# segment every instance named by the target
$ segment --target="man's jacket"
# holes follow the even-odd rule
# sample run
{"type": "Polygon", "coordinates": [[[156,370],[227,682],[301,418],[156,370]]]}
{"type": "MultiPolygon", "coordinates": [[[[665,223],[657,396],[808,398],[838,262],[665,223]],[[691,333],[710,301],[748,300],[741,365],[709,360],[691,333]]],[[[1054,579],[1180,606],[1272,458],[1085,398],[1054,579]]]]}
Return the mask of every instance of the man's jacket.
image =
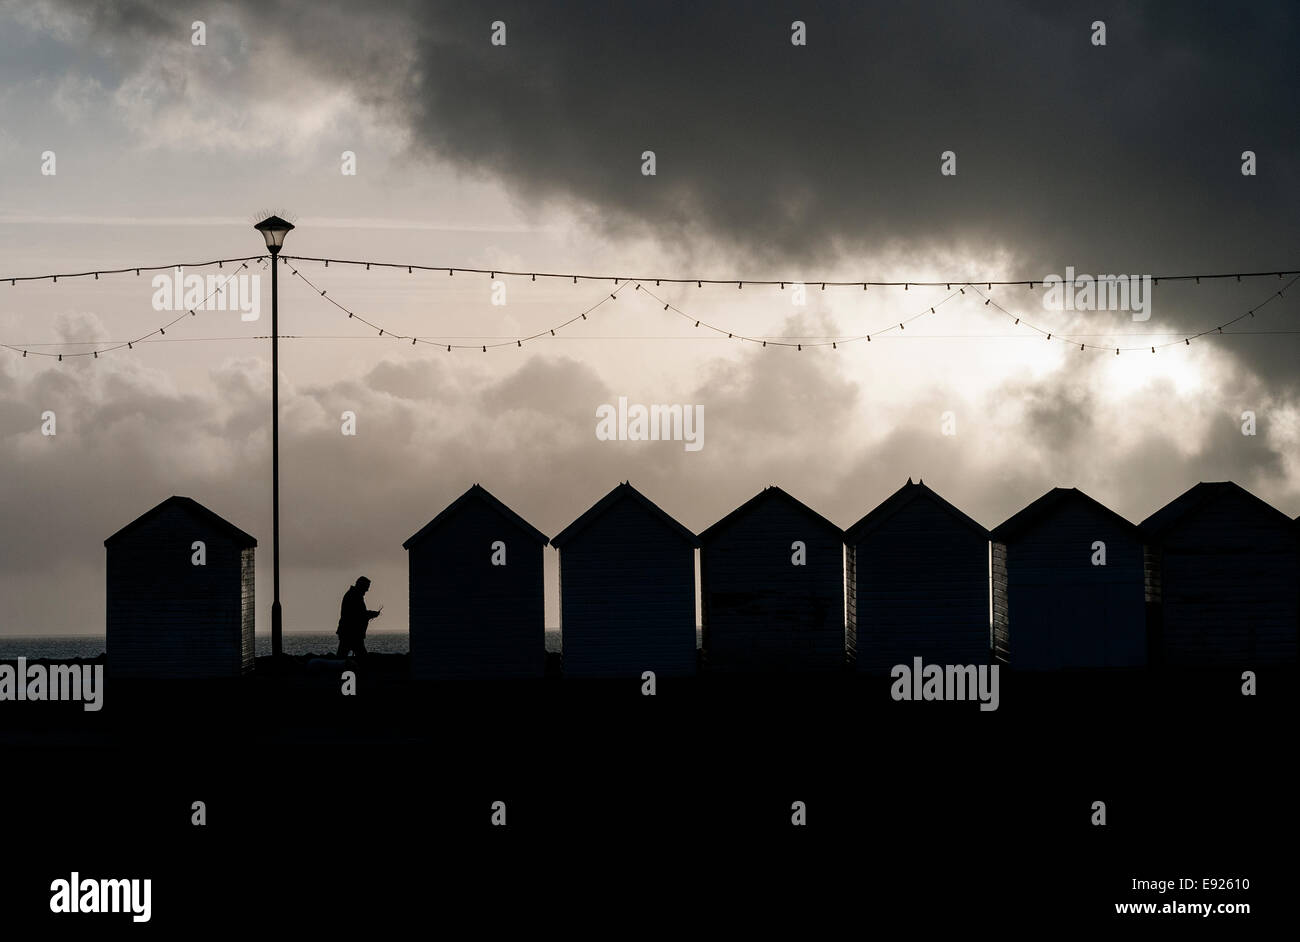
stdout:
{"type": "Polygon", "coordinates": [[[364,594],[358,586],[354,585],[348,589],[343,598],[341,606],[340,617],[336,634],[341,636],[348,635],[364,635],[369,622],[377,613],[369,611],[365,608],[364,594]]]}

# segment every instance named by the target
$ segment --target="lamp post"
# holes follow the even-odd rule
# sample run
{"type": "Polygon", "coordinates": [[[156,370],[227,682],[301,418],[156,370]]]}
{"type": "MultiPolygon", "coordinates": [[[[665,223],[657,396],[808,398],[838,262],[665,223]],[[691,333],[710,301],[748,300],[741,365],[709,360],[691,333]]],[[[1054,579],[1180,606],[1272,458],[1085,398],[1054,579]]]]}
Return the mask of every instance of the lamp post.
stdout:
{"type": "Polygon", "coordinates": [[[278,659],[282,653],[282,616],[280,596],[279,532],[279,475],[278,416],[278,255],[286,234],[295,227],[285,220],[273,215],[256,224],[254,228],[263,233],[266,245],[272,256],[272,337],[273,460],[273,599],[271,615],[272,656],[278,659]]]}

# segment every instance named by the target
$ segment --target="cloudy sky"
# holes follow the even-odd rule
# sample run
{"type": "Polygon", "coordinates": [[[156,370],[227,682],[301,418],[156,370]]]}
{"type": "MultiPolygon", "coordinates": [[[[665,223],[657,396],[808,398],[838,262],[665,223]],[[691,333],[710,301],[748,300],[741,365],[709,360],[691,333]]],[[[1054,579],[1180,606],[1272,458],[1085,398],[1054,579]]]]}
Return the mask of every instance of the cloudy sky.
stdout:
{"type": "MultiPolygon", "coordinates": [[[[263,251],[251,224],[270,208],[295,219],[285,254],[475,268],[812,282],[804,307],[789,287],[665,286],[653,289],[687,318],[630,289],[554,337],[482,353],[378,337],[291,276],[282,281],[281,440],[285,629],[332,631],[342,590],[364,572],[389,630],[406,626],[405,538],[476,481],[552,535],[625,478],[696,531],[774,482],[844,527],[917,476],[990,527],[1055,485],[1077,486],[1137,522],[1197,481],[1233,479],[1293,517],[1300,507],[1299,286],[1218,337],[1180,341],[1264,302],[1286,283],[1273,277],[1159,284],[1146,322],[1126,312],[1045,310],[1040,289],[994,287],[991,297],[1013,314],[1054,333],[1051,342],[980,299],[935,288],[819,288],[822,280],[919,281],[1040,280],[1066,271],[1160,275],[1300,269],[1300,133],[1295,65],[1300,16],[1294,4],[1091,3],[1086,12],[1053,12],[1038,4],[688,3],[344,3],[0,2],[0,277],[235,258],[263,251]],[[620,398],[704,406],[704,445],[597,440],[595,410],[620,398]],[[797,350],[743,342],[693,327],[690,317],[760,339],[874,338],[797,350]],[[1140,354],[1079,351],[1078,345],[1175,345],[1140,354]],[[343,411],[356,413],[356,436],[340,434],[343,411]],[[1246,410],[1256,413],[1256,435],[1241,434],[1246,410]],[[794,20],[805,23],[806,46],[792,43],[794,20]],[[505,23],[505,45],[492,44],[494,19],[505,23]]],[[[6,634],[103,632],[104,537],[172,493],[196,498],[260,539],[258,632],[269,631],[270,531],[269,279],[263,273],[261,320],[207,310],[129,351],[61,361],[0,349],[0,578],[6,634]],[[43,412],[56,413],[57,435],[41,435],[43,412]]],[[[528,336],[606,298],[613,283],[506,279],[506,304],[493,305],[491,277],[294,263],[333,299],[398,334],[465,344],[528,336]]],[[[175,314],[154,310],[148,276],[0,283],[0,342],[35,352],[88,351],[147,333],[175,314]]],[[[555,624],[554,553],[549,551],[548,620],[555,624]]]]}

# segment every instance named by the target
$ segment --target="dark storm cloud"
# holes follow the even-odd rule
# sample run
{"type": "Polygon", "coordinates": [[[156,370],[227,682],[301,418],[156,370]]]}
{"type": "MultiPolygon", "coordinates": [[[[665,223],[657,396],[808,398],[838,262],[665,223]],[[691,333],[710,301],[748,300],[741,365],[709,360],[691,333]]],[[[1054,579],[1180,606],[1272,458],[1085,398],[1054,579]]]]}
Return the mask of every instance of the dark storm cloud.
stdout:
{"type": "MultiPolygon", "coordinates": [[[[593,205],[611,226],[647,226],[670,240],[677,232],[715,235],[778,260],[820,258],[832,245],[853,250],[905,239],[926,243],[995,238],[1052,263],[1118,270],[1257,260],[1293,261],[1300,193],[1300,134],[1291,118],[1300,99],[1291,51],[1300,37],[1300,15],[1292,3],[1255,4],[1239,9],[1183,4],[1095,4],[1085,12],[1049,10],[1027,3],[936,4],[503,2],[493,6],[452,0],[420,4],[236,4],[251,40],[273,35],[316,71],[383,96],[407,114],[421,142],[470,168],[501,175],[528,195],[578,198],[593,205]],[[1260,176],[1242,178],[1239,154],[1247,148],[1260,154],[1260,176]],[[956,178],[939,176],[939,154],[951,148],[959,158],[956,178]],[[657,151],[658,176],[640,175],[641,150],[657,151]],[[790,23],[807,22],[808,46],[792,46],[790,23]],[[1107,23],[1107,46],[1090,44],[1092,20],[1107,23]],[[508,45],[490,45],[490,24],[506,22],[508,45]],[[406,41],[382,50],[373,37],[406,41]]],[[[111,3],[91,8],[95,34],[131,39],[188,37],[189,14],[162,3],[111,3]]]]}
{"type": "Polygon", "coordinates": [[[669,239],[692,234],[723,237],[768,264],[823,259],[831,247],[851,252],[890,244],[1000,241],[1026,253],[1035,269],[1071,262],[1081,271],[1295,260],[1297,189],[1296,79],[1289,51],[1297,37],[1297,15],[1290,5],[1221,12],[1178,5],[1097,4],[1083,13],[1046,12],[1026,4],[746,4],[505,4],[490,15],[508,24],[509,45],[489,46],[488,16],[478,3],[434,4],[420,16],[417,36],[419,92],[411,113],[420,138],[442,154],[501,175],[531,194],[576,197],[596,206],[611,226],[646,226],[669,239]],[[1240,176],[1240,152],[1255,149],[1267,171],[1255,179],[1240,176]],[[806,20],[809,46],[790,45],[790,22],[806,20]],[[640,176],[641,150],[656,150],[658,176],[640,176]],[[1090,45],[1091,20],[1107,21],[1108,46],[1090,45]],[[940,153],[957,152],[958,176],[940,176],[940,153]]]}
{"type": "MultiPolygon", "coordinates": [[[[1300,104],[1293,53],[1300,39],[1300,9],[1289,3],[1228,6],[1102,2],[1066,11],[1017,2],[880,4],[803,2],[688,3],[500,2],[489,9],[469,0],[422,3],[235,4],[214,9],[213,23],[238,20],[255,55],[289,53],[279,87],[258,92],[289,95],[301,71],[336,82],[409,126],[415,147],[502,182],[526,202],[560,201],[610,233],[654,237],[691,266],[704,248],[755,277],[868,276],[858,260],[882,249],[924,259],[937,250],[1009,249],[1019,260],[1012,277],[1040,277],[1072,265],[1080,274],[1295,268],[1300,237],[1300,130],[1293,119],[1300,104]],[[956,152],[958,176],[940,176],[940,153],[956,152]],[[1258,176],[1241,176],[1243,150],[1258,154],[1258,176]],[[791,22],[806,22],[808,46],[791,45],[791,22]],[[656,151],[657,176],[640,174],[643,150],[656,151]],[[506,23],[507,45],[489,43],[494,20],[506,23]],[[1105,21],[1107,45],[1091,44],[1093,20],[1105,21]]],[[[188,41],[189,14],[157,1],[96,4],[84,13],[95,41],[138,60],[153,42],[188,41]]],[[[1294,355],[1269,341],[1240,341],[1233,348],[1280,382],[1292,381],[1294,355]]],[[[1216,321],[1208,302],[1192,300],[1174,314],[1180,328],[1216,321]]],[[[1231,308],[1258,302],[1254,284],[1244,283],[1231,308]]]]}

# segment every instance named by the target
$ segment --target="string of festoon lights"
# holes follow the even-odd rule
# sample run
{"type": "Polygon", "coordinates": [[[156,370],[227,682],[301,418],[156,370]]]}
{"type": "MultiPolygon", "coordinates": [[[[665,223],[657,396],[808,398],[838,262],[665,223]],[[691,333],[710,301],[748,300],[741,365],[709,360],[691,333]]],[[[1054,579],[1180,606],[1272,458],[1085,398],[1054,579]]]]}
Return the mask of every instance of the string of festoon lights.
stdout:
{"type": "Polygon", "coordinates": [[[220,268],[226,264],[245,263],[255,261],[266,261],[269,257],[264,254],[235,258],[218,259],[196,263],[173,263],[165,265],[138,265],[115,269],[103,269],[80,272],[49,274],[34,276],[5,276],[0,279],[0,283],[7,281],[12,287],[18,282],[41,281],[48,280],[56,284],[60,278],[67,280],[75,278],[90,277],[97,281],[103,275],[127,274],[133,272],[137,277],[142,272],[163,271],[178,268],[202,268],[216,265],[220,268]]]}
{"type": "Polygon", "coordinates": [[[448,352],[457,349],[478,349],[484,352],[493,347],[521,346],[525,342],[548,336],[554,337],[557,331],[581,319],[608,301],[616,299],[617,294],[631,284],[637,292],[642,292],[669,310],[701,327],[737,340],[767,346],[793,347],[801,351],[804,346],[829,346],[836,349],[840,344],[863,340],[870,341],[872,333],[879,334],[905,329],[904,325],[921,316],[935,313],[935,309],[960,294],[964,294],[964,288],[960,287],[942,300],[908,317],[893,322],[877,331],[850,336],[826,338],[807,342],[756,337],[727,330],[682,311],[638,282],[622,281],[615,289],[585,311],[554,326],[525,336],[510,338],[490,343],[462,344],[425,336],[403,335],[361,315],[328,295],[327,290],[312,282],[290,263],[287,263],[292,273],[338,309],[378,332],[378,336],[445,347],[448,352]]]}
{"type": "Polygon", "coordinates": [[[905,330],[905,325],[921,317],[936,313],[936,309],[954,298],[964,294],[964,287],[960,287],[935,304],[874,331],[853,335],[798,341],[750,336],[734,332],[699,319],[660,297],[638,283],[638,288],[663,306],[663,310],[672,312],[693,323],[696,328],[703,327],[719,334],[726,334],[728,338],[760,344],[763,348],[770,346],[793,347],[800,351],[805,347],[829,346],[835,350],[841,345],[864,340],[870,343],[873,335],[880,336],[896,330],[905,330]]]}
{"type": "Polygon", "coordinates": [[[378,331],[378,336],[402,341],[410,340],[412,345],[420,343],[444,347],[450,352],[456,349],[481,349],[485,354],[489,348],[512,346],[521,347],[524,343],[546,336],[555,337],[557,332],[580,320],[586,321],[588,315],[608,302],[617,300],[617,295],[625,289],[631,282],[623,282],[589,307],[559,323],[532,334],[486,343],[467,344],[452,343],[426,336],[406,335],[392,331],[357,313],[328,295],[326,290],[312,282],[290,263],[286,262],[291,272],[318,293],[320,297],[348,315],[349,319],[354,319],[378,331]]]}
{"type": "MultiPolygon", "coordinates": [[[[1295,275],[1280,288],[1259,303],[1240,314],[1220,324],[1195,332],[1186,334],[1179,339],[1131,347],[1115,346],[1091,343],[1037,326],[1009,310],[973,285],[968,285],[977,296],[983,298],[986,306],[990,306],[1013,320],[1015,325],[1025,327],[1045,336],[1047,340],[1055,339],[1068,344],[1078,344],[1080,351],[1091,349],[1110,353],[1113,349],[1115,355],[1125,352],[1149,352],[1154,354],[1160,348],[1183,345],[1190,346],[1191,341],[1212,334],[1222,334],[1224,329],[1248,318],[1253,318],[1256,312],[1273,301],[1284,297],[1284,292],[1300,279],[1300,275],[1295,275]]],[[[986,282],[986,288],[992,289],[986,282]]]]}
{"type": "MultiPolygon", "coordinates": [[[[280,257],[294,261],[322,263],[327,267],[331,264],[407,270],[408,274],[416,271],[445,272],[449,277],[458,274],[484,274],[494,279],[499,276],[570,280],[575,284],[581,281],[606,281],[618,284],[623,282],[691,285],[701,288],[705,285],[735,286],[739,289],[745,286],[789,286],[866,288],[873,287],[935,287],[942,285],[949,291],[955,285],[981,284],[992,286],[1026,286],[1030,288],[1045,284],[1043,279],[1000,280],[985,278],[960,277],[929,281],[834,280],[821,278],[787,279],[719,278],[592,274],[472,268],[445,266],[285,255],[280,257]]],[[[1270,271],[1186,274],[1153,276],[1153,282],[1157,284],[1161,281],[1214,280],[1219,279],[1300,275],[1300,270],[1270,271]]],[[[1080,276],[1069,280],[1059,280],[1064,284],[1079,284],[1085,276],[1080,276]]]]}
{"type": "MultiPolygon", "coordinates": [[[[191,267],[205,267],[216,263],[222,268],[225,262],[241,261],[238,268],[196,304],[182,311],[175,318],[144,334],[126,341],[119,341],[101,348],[72,352],[53,352],[41,351],[22,346],[0,342],[0,346],[15,352],[21,352],[23,358],[30,356],[56,358],[60,363],[66,358],[87,358],[98,359],[100,355],[114,352],[123,349],[132,349],[138,344],[145,342],[156,335],[165,336],[167,329],[189,316],[197,316],[196,309],[204,309],[208,301],[223,292],[228,284],[253,261],[264,257],[254,256],[246,259],[224,260],[217,262],[202,263],[191,267]]],[[[147,271],[162,270],[165,266],[154,268],[142,266],[139,270],[147,271]]],[[[121,273],[133,269],[124,269],[110,273],[121,273]]]]}
{"type": "MultiPolygon", "coordinates": [[[[789,286],[862,288],[871,287],[935,287],[942,285],[949,291],[953,285],[986,284],[990,289],[995,286],[1023,286],[1031,288],[1045,285],[1044,279],[1001,280],[963,276],[937,280],[882,281],[868,280],[833,280],[821,278],[783,279],[722,278],[606,275],[476,268],[287,255],[281,254],[280,260],[331,264],[407,270],[408,274],[416,271],[443,272],[450,276],[457,274],[484,274],[494,278],[502,276],[569,280],[573,283],[584,281],[632,282],[662,284],[744,286],[789,286]]],[[[35,281],[53,281],[90,277],[98,281],[100,276],[188,268],[267,260],[270,256],[266,254],[193,263],[174,263],[162,265],[134,265],[121,268],[22,276],[0,276],[0,284],[35,281]]],[[[1162,281],[1193,281],[1271,277],[1300,276],[1300,269],[1292,270],[1184,274],[1151,276],[1155,285],[1162,281]]],[[[1056,284],[1081,284],[1090,276],[1080,275],[1071,279],[1056,279],[1056,284]]]]}
{"type": "MultiPolygon", "coordinates": [[[[1254,315],[1261,308],[1284,295],[1284,291],[1300,279],[1300,273],[1257,305],[1219,325],[1189,334],[1180,339],[1139,347],[1114,347],[1083,341],[1035,326],[1007,309],[970,283],[962,285],[934,304],[874,331],[857,334],[799,341],[751,336],[710,323],[683,310],[652,291],[639,281],[621,281],[614,291],[581,314],[572,317],[556,326],[530,335],[483,344],[461,344],[395,333],[375,322],[361,316],[329,296],[326,291],[307,279],[291,263],[287,262],[292,272],[337,308],[377,331],[379,336],[443,346],[449,352],[455,349],[480,349],[485,352],[492,347],[521,346],[525,342],[545,336],[555,336],[556,331],[586,316],[630,284],[662,306],[664,311],[670,311],[700,327],[735,340],[767,346],[792,347],[801,352],[805,346],[837,349],[840,345],[864,340],[870,342],[872,337],[905,330],[905,325],[919,318],[936,313],[936,309],[956,297],[964,296],[967,288],[1019,325],[1028,327],[1051,339],[1056,338],[1069,343],[1078,343],[1081,349],[1128,351],[1150,350],[1179,344],[1190,345],[1190,341],[1213,333],[1222,334],[1224,328],[1254,315]]],[[[996,282],[986,282],[986,290],[990,291],[996,282]]],[[[502,272],[488,272],[494,278],[502,272]]]]}
{"type": "MultiPolygon", "coordinates": [[[[578,321],[618,296],[630,284],[675,314],[720,336],[766,346],[793,347],[800,351],[806,346],[838,348],[840,344],[871,340],[873,335],[879,336],[905,330],[905,325],[920,317],[935,313],[937,308],[970,289],[988,305],[1010,318],[1016,326],[1024,326],[1052,340],[1079,344],[1081,350],[1092,349],[1114,353],[1151,350],[1181,344],[1190,346],[1190,341],[1211,334],[1222,334],[1225,328],[1254,315],[1262,307],[1278,298],[1300,278],[1300,270],[1296,270],[1152,276],[1153,285],[1161,281],[1196,281],[1232,278],[1239,282],[1243,278],[1292,276],[1290,281],[1259,304],[1222,323],[1171,341],[1132,347],[1091,343],[1032,324],[977,288],[982,282],[990,293],[995,286],[1021,286],[1031,288],[1047,284],[1041,280],[1002,281],[982,279],[978,282],[936,281],[790,281],[739,279],[718,279],[667,277],[650,278],[549,272],[530,272],[466,268],[296,256],[280,256],[282,263],[322,298],[354,319],[378,332],[376,339],[410,340],[412,344],[422,343],[443,347],[449,352],[456,349],[472,349],[486,352],[489,348],[514,346],[545,337],[555,337],[559,331],[578,321]],[[560,279],[569,279],[575,284],[580,281],[612,281],[616,288],[589,307],[552,326],[531,334],[477,343],[450,343],[432,336],[405,335],[395,332],[343,305],[304,275],[291,261],[322,263],[327,269],[332,261],[336,264],[394,269],[406,268],[408,272],[423,271],[487,275],[494,280],[500,276],[560,279]],[[860,286],[864,291],[869,287],[936,287],[942,284],[950,293],[943,299],[877,330],[851,335],[802,340],[751,336],[704,321],[654,293],[646,286],[650,280],[658,286],[664,283],[675,285],[735,285],[739,290],[747,284],[799,288],[860,286]]],[[[97,358],[102,354],[127,349],[157,336],[165,336],[166,330],[188,315],[195,316],[195,308],[202,308],[251,262],[267,263],[271,257],[262,255],[183,264],[140,266],[34,276],[13,276],[0,278],[0,282],[36,281],[91,277],[98,281],[100,275],[148,272],[182,268],[198,268],[238,263],[240,268],[201,301],[153,331],[126,341],[107,341],[109,345],[98,349],[62,353],[39,351],[31,348],[56,344],[35,344],[21,345],[0,343],[1,347],[29,356],[97,358]]],[[[282,339],[365,339],[346,337],[314,338],[310,335],[281,335],[282,339]]],[[[1084,276],[1069,280],[1057,279],[1055,285],[1079,284],[1084,276]]],[[[258,338],[191,338],[196,339],[259,339],[258,338]]],[[[83,346],[82,342],[66,342],[83,346]]]]}

